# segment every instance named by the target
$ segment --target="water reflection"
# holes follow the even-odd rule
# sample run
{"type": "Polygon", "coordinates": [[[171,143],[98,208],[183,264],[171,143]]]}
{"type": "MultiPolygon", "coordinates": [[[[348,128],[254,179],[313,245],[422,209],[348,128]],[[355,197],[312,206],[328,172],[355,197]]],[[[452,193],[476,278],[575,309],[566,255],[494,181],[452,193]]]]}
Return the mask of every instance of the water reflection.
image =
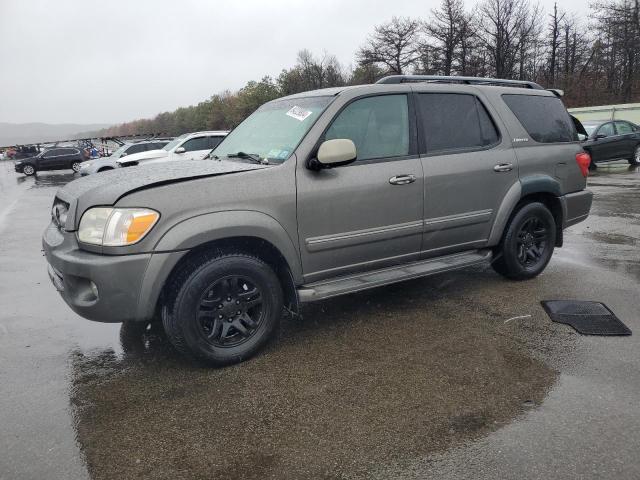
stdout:
{"type": "Polygon", "coordinates": [[[477,270],[413,282],[317,304],[304,309],[304,319],[286,319],[278,339],[261,355],[245,363],[222,369],[207,369],[184,360],[174,352],[158,325],[143,329],[131,324],[121,329],[122,356],[110,349],[99,351],[76,351],[71,358],[72,378],[71,398],[77,433],[90,472],[95,478],[147,476],[215,478],[290,478],[334,476],[366,477],[371,468],[388,462],[426,454],[497,429],[525,411],[524,402],[541,403],[557,374],[527,354],[492,321],[495,316],[511,315],[499,305],[482,307],[468,295],[462,296],[459,288],[479,289],[478,296],[486,296],[487,272],[477,270]]]}

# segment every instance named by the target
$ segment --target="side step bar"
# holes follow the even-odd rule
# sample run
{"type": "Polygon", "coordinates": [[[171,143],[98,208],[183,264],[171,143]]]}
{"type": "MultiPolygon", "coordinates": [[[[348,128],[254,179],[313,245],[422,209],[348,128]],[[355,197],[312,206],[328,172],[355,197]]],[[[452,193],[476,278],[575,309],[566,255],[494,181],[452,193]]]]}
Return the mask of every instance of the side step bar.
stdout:
{"type": "Polygon", "coordinates": [[[477,264],[483,263],[491,260],[492,254],[490,250],[479,250],[449,255],[400,265],[319,282],[304,285],[298,288],[298,294],[300,302],[307,302],[319,300],[403,281],[458,269],[477,264]]]}

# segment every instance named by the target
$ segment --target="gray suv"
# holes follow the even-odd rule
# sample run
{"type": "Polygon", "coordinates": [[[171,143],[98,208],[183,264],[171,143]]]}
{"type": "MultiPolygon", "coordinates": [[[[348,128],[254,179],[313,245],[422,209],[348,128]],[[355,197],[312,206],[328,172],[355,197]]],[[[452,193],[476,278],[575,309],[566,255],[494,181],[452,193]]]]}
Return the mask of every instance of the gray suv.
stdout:
{"type": "Polygon", "coordinates": [[[43,243],[52,282],[70,307],[81,316],[100,322],[148,322],[160,316],[169,339],[180,352],[216,366],[244,360],[258,351],[273,334],[285,309],[296,312],[300,304],[490,261],[498,273],[515,280],[527,280],[541,273],[563,240],[563,229],[587,218],[593,195],[585,189],[590,159],[581,147],[574,125],[558,95],[534,83],[461,77],[393,76],[372,85],[325,89],[290,96],[266,103],[233,130],[205,161],[133,167],[139,174],[123,168],[73,181],[58,191],[52,207],[52,221],[44,234],[43,243]]]}

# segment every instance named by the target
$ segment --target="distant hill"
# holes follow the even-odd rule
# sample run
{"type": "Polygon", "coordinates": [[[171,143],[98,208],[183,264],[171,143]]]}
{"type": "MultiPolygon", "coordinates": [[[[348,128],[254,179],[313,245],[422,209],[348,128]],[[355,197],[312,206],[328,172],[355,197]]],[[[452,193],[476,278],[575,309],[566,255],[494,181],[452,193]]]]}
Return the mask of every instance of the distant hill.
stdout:
{"type": "Polygon", "coordinates": [[[22,144],[60,140],[64,140],[77,137],[83,132],[92,132],[111,126],[108,124],[60,124],[30,123],[16,124],[12,123],[0,122],[0,146],[6,146],[18,144],[22,144]]]}

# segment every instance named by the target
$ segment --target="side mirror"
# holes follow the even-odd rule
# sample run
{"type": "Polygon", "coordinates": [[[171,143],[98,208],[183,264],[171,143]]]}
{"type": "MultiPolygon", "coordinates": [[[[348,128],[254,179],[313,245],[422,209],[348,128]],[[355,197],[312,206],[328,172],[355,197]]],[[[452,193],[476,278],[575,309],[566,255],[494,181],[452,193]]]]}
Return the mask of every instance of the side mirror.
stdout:
{"type": "Polygon", "coordinates": [[[186,152],[185,148],[183,147],[179,147],[174,150],[174,153],[178,154],[182,154],[186,152]]]}
{"type": "Polygon", "coordinates": [[[588,138],[588,136],[584,134],[580,133],[578,133],[578,137],[579,141],[586,141],[588,138]]]}
{"type": "Polygon", "coordinates": [[[127,152],[123,152],[121,156],[122,157],[124,157],[128,155],[128,153],[127,152]]]}
{"type": "Polygon", "coordinates": [[[353,162],[357,159],[357,152],[356,147],[353,141],[349,139],[335,139],[324,141],[320,146],[316,158],[317,163],[316,167],[325,168],[331,168],[346,165],[353,162]]]}

